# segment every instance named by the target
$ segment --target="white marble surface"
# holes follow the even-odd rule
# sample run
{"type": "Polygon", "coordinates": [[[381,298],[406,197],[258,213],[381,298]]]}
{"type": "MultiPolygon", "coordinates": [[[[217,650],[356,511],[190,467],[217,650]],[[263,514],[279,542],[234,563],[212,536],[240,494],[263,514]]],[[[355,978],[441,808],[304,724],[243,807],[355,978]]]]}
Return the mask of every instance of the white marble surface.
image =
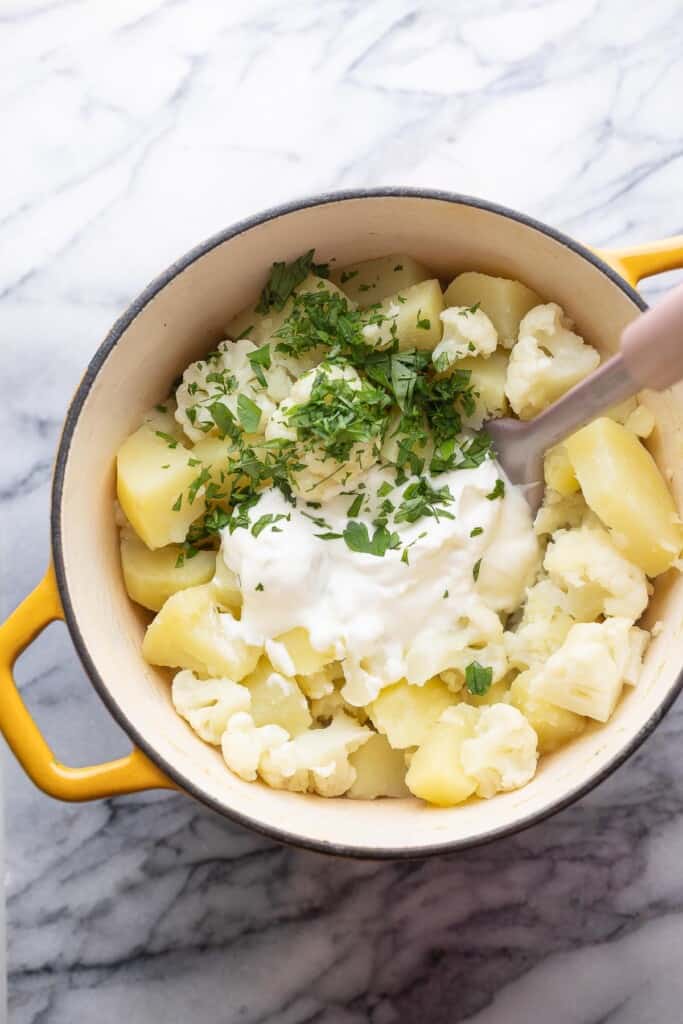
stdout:
{"type": "MultiPolygon", "coordinates": [[[[595,244],[642,240],[683,231],[683,23],[680,0],[650,0],[647,6],[615,0],[289,0],[116,0],[6,0],[0,7],[0,93],[1,341],[0,611],[4,614],[36,583],[48,557],[48,493],[50,466],[66,404],[88,358],[115,317],[152,276],[193,243],[244,215],[307,191],[388,183],[452,188],[518,207],[595,244]]],[[[242,1022],[341,1024],[413,1022],[670,1024],[681,1019],[683,912],[683,718],[679,706],[628,765],[581,803],[517,838],[451,858],[394,865],[337,861],[276,846],[225,822],[181,796],[152,794],[81,806],[59,805],[34,790],[5,750],[11,1022],[18,1024],[242,1022]]],[[[61,626],[53,626],[22,660],[19,671],[27,699],[57,752],[74,763],[124,751],[127,742],[91,692],[61,626]]]]}

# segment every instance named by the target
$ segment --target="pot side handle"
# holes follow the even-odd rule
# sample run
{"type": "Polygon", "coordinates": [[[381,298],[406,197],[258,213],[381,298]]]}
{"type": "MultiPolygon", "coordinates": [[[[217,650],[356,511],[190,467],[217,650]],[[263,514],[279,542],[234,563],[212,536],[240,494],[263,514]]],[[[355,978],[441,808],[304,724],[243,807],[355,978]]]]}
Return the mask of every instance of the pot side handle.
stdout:
{"type": "Polygon", "coordinates": [[[178,788],[136,747],[127,756],[101,764],[76,768],[65,766],[58,761],[39,730],[22,699],[13,677],[12,669],[18,656],[51,622],[64,618],[53,568],[51,564],[44,578],[0,627],[0,729],[13,752],[32,781],[49,796],[68,801],[84,801],[155,788],[178,788]]]}
{"type": "Polygon", "coordinates": [[[668,271],[683,268],[683,234],[670,238],[617,249],[595,249],[596,254],[634,287],[644,278],[668,271]]]}

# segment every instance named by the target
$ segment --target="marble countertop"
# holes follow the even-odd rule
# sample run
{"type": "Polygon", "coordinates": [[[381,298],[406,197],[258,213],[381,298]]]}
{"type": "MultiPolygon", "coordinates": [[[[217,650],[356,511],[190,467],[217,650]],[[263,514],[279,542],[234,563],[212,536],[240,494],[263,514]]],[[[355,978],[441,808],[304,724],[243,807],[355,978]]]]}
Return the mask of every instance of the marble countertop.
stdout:
{"type": "MultiPolygon", "coordinates": [[[[401,184],[448,188],[515,206],[594,245],[641,241],[683,231],[683,27],[679,0],[652,0],[644,7],[615,0],[289,0],[132,0],[95,4],[80,0],[5,0],[0,11],[4,55],[0,73],[1,345],[0,612],[7,614],[38,580],[47,561],[49,472],[66,404],[88,359],[113,320],[148,280],[191,245],[236,219],[293,196],[342,187],[401,184]]],[[[10,1013],[12,1024],[266,1022],[270,1024],[387,1024],[416,1021],[521,1024],[552,1019],[553,1024],[668,1024],[681,1019],[683,914],[683,715],[679,704],[636,756],[588,798],[518,837],[450,858],[395,864],[340,861],[275,845],[218,818],[186,797],[155,793],[80,806],[56,803],[35,790],[3,748],[6,803],[10,1013]]],[[[57,753],[74,764],[125,752],[128,743],[91,690],[61,625],[52,625],[18,665],[26,698],[57,753]]],[[[649,297],[671,283],[671,274],[648,289],[649,297]]]]}

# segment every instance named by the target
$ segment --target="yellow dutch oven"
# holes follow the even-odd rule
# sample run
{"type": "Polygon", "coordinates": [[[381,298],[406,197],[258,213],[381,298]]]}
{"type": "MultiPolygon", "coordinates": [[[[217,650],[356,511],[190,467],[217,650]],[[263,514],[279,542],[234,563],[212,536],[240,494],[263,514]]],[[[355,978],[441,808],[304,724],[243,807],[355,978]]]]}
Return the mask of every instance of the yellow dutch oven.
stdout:
{"type": "MultiPolygon", "coordinates": [[[[322,195],[273,209],[231,227],[189,252],[154,281],[117,321],[89,365],[67,413],[54,470],[51,529],[53,562],[43,580],[0,628],[0,728],[29,777],[50,796],[77,802],[154,788],[180,789],[222,814],[276,839],[332,853],[372,857],[424,856],[472,846],[523,829],[573,802],[621,764],[656,726],[683,686],[683,576],[673,570],[657,579],[645,626],[661,623],[648,650],[640,685],[628,690],[608,724],[592,728],[565,748],[542,760],[536,778],[523,789],[448,810],[431,808],[412,800],[353,801],[279,792],[241,781],[227,770],[219,751],[202,743],[172,708],[167,674],[143,662],[140,644],[148,615],[128,599],[123,585],[113,512],[115,452],[146,410],[166,396],[175,377],[216,342],[231,316],[259,293],[272,259],[290,259],[313,247],[321,262],[335,256],[340,264],[394,252],[408,252],[446,279],[467,268],[521,279],[544,297],[559,302],[576,322],[578,331],[606,356],[615,351],[622,328],[646,306],[634,288],[642,278],[683,266],[683,236],[619,251],[592,251],[554,230],[516,212],[456,194],[423,190],[382,189],[322,195]],[[58,762],[26,709],[11,674],[15,659],[51,621],[63,618],[94,688],[135,745],[127,758],[82,768],[70,768],[58,762]]],[[[670,481],[679,509],[683,508],[683,386],[642,397],[657,419],[650,450],[670,481]]]]}

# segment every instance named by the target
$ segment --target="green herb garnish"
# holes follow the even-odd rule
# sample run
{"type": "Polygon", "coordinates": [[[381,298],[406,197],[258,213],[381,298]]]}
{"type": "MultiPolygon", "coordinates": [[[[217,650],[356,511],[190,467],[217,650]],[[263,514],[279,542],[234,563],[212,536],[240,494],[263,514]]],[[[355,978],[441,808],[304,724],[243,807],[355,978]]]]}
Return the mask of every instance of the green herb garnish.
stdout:
{"type": "Polygon", "coordinates": [[[505,486],[504,481],[500,478],[498,478],[491,492],[486,495],[487,500],[493,500],[504,497],[505,492],[505,486]]]}
{"type": "Polygon", "coordinates": [[[487,693],[492,683],[493,668],[481,666],[476,660],[467,665],[465,672],[465,684],[466,688],[471,695],[482,696],[487,693]]]}

